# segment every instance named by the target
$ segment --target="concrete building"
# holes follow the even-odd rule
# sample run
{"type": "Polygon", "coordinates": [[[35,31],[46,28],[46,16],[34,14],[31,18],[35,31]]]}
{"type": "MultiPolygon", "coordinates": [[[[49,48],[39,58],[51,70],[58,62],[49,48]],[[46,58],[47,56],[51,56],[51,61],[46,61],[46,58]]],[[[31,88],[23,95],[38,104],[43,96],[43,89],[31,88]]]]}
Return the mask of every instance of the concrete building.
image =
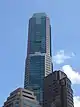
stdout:
{"type": "Polygon", "coordinates": [[[44,102],[43,107],[74,107],[73,98],[73,91],[71,87],[71,81],[70,81],[65,73],[59,70],[60,71],[55,71],[51,74],[46,77],[45,76],[44,83],[44,97],[43,100],[44,98],[43,104],[44,102]]]}
{"type": "Polygon", "coordinates": [[[2,107],[40,107],[38,101],[36,100],[36,96],[34,96],[34,93],[28,90],[21,88],[19,88],[17,89],[11,93],[10,92],[10,96],[8,97],[6,102],[4,102],[4,106],[2,107]]]}
{"type": "Polygon", "coordinates": [[[50,19],[48,17],[45,13],[34,13],[32,17],[29,20],[28,37],[28,38],[27,55],[25,65],[25,73],[24,88],[27,89],[34,91],[35,95],[36,95],[39,102],[42,103],[43,101],[43,81],[44,77],[50,74],[51,72],[52,74],[52,61],[51,44],[51,30],[50,19]]]}

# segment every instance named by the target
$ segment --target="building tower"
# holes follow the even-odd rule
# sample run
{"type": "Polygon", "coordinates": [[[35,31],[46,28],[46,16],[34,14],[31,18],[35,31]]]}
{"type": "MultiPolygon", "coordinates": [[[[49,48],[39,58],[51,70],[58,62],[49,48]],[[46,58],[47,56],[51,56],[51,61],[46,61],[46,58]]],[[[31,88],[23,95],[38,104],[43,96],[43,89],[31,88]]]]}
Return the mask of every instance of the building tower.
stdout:
{"type": "Polygon", "coordinates": [[[65,73],[59,70],[60,71],[55,71],[46,77],[45,76],[44,83],[44,96],[43,94],[44,98],[42,99],[44,99],[43,104],[44,106],[42,107],[74,107],[73,98],[73,91],[71,87],[71,81],[70,81],[65,73]]]}
{"type": "Polygon", "coordinates": [[[37,99],[41,102],[39,103],[43,102],[43,81],[44,77],[50,74],[51,72],[52,74],[52,62],[51,55],[52,57],[51,52],[51,30],[50,21],[46,14],[44,13],[34,13],[32,17],[31,17],[29,21],[28,34],[28,38],[27,55],[25,65],[25,73],[24,88],[27,89],[34,91],[34,92],[37,97],[37,99]]]}

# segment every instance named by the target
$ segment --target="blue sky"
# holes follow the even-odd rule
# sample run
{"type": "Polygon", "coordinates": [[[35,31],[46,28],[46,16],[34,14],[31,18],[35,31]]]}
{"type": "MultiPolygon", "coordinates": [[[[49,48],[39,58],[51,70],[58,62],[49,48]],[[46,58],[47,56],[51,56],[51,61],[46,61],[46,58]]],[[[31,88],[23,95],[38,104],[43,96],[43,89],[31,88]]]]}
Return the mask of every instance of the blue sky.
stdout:
{"type": "MultiPolygon", "coordinates": [[[[47,14],[50,18],[52,29],[52,44],[53,60],[54,60],[54,56],[59,56],[56,60],[64,60],[60,63],[57,63],[54,61],[54,69],[66,69],[66,64],[67,65],[70,65],[68,66],[70,68],[71,67],[73,72],[78,72],[79,75],[80,71],[80,51],[79,47],[80,43],[80,0],[0,0],[0,107],[6,99],[10,92],[16,88],[20,86],[21,87],[23,87],[24,78],[25,60],[27,48],[27,35],[28,21],[34,12],[46,12],[47,14]],[[58,55],[69,56],[65,58],[58,55]]],[[[80,86],[80,82],[77,84],[75,83],[74,82],[72,87],[73,87],[75,92],[75,96],[80,96],[80,91],[79,93],[80,86]]],[[[79,81],[80,77],[80,74],[79,76],[77,81],[79,81]]],[[[77,107],[79,106],[74,106],[77,107]]]]}

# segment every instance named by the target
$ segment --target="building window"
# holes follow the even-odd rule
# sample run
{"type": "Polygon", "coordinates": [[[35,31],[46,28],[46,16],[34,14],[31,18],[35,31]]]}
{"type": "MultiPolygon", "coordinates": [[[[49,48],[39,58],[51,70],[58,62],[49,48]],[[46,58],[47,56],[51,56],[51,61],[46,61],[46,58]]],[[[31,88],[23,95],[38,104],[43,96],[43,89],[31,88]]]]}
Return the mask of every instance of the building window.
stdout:
{"type": "Polygon", "coordinates": [[[41,24],[41,19],[40,18],[36,18],[36,24],[41,24]]]}

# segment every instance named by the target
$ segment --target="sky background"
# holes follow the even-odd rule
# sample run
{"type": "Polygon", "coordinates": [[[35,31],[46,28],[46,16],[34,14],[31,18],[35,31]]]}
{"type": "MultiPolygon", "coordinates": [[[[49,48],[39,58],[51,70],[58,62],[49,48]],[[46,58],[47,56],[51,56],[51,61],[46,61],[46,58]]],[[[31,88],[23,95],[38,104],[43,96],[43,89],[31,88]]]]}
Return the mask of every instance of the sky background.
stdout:
{"type": "MultiPolygon", "coordinates": [[[[4,104],[3,103],[9,95],[9,93],[18,87],[23,87],[24,77],[25,65],[25,61],[27,50],[27,42],[28,26],[28,22],[30,17],[36,12],[46,12],[50,19],[51,24],[52,28],[52,49],[54,65],[54,70],[57,69],[62,69],[66,72],[68,72],[64,69],[69,68],[71,68],[67,70],[72,70],[72,73],[77,73],[77,74],[75,78],[79,77],[78,78],[76,81],[78,81],[78,84],[73,82],[73,84],[72,86],[74,90],[74,95],[80,97],[80,72],[80,26],[80,0],[0,0],[0,107],[4,104]]],[[[73,79],[74,81],[74,76],[73,79]]],[[[79,106],[74,106],[77,107],[79,106]]]]}

